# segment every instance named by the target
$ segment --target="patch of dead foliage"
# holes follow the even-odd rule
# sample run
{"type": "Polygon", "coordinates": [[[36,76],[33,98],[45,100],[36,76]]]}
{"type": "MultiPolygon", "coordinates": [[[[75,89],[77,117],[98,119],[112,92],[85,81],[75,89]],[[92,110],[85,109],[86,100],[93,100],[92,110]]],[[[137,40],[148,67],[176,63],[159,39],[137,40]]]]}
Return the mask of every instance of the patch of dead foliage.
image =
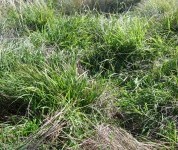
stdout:
{"type": "Polygon", "coordinates": [[[63,111],[56,113],[54,116],[46,118],[43,125],[40,127],[37,133],[33,134],[27,138],[24,144],[21,148],[22,149],[31,150],[35,150],[39,149],[39,147],[45,143],[47,143],[47,145],[50,145],[50,143],[54,143],[58,138],[62,130],[66,123],[63,120],[63,111]]]}
{"type": "Polygon", "coordinates": [[[81,149],[86,150],[153,150],[160,149],[158,148],[162,146],[158,144],[146,144],[138,141],[130,134],[123,129],[121,128],[117,128],[109,125],[105,125],[103,124],[96,127],[96,136],[93,138],[85,140],[81,145],[81,149]]]}

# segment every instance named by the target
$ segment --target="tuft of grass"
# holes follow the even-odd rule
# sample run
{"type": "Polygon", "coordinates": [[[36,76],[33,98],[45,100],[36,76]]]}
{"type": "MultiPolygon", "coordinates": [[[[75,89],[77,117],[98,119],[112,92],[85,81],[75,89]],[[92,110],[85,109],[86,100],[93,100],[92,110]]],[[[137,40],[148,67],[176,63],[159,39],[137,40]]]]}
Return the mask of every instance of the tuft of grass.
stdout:
{"type": "Polygon", "coordinates": [[[14,7],[10,7],[9,5],[8,12],[8,21],[11,26],[17,28],[15,29],[21,31],[26,31],[30,30],[33,31],[37,30],[41,31],[49,20],[53,18],[54,14],[54,11],[49,7],[47,5],[43,0],[39,0],[41,1],[29,2],[20,2],[19,5],[15,5],[14,7]]]}
{"type": "Polygon", "coordinates": [[[123,67],[127,68],[128,64],[134,63],[137,59],[139,56],[141,60],[144,55],[146,55],[146,51],[141,51],[141,48],[144,44],[144,40],[147,30],[147,23],[143,21],[145,20],[140,20],[137,18],[132,18],[125,16],[127,17],[120,17],[120,19],[114,18],[113,17],[113,22],[110,22],[109,25],[104,25],[108,23],[106,19],[103,26],[104,33],[100,36],[102,37],[102,41],[96,45],[96,47],[84,57],[84,64],[85,62],[87,68],[90,70],[91,74],[98,72],[110,72],[119,73],[122,68],[123,67]]]}

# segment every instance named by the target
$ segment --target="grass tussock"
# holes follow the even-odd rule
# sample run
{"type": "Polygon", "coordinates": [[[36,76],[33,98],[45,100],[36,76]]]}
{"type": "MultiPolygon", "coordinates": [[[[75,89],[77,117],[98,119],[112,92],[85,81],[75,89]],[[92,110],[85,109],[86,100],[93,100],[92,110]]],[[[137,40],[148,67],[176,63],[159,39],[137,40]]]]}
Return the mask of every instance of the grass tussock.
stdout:
{"type": "Polygon", "coordinates": [[[92,1],[74,1],[61,3],[57,0],[53,1],[0,1],[0,118],[0,149],[133,149],[177,149],[178,137],[178,93],[178,58],[177,36],[178,26],[178,4],[176,0],[169,1],[163,0],[121,1],[97,1],[97,4],[92,1]],[[103,6],[101,2],[105,2],[103,6]]]}

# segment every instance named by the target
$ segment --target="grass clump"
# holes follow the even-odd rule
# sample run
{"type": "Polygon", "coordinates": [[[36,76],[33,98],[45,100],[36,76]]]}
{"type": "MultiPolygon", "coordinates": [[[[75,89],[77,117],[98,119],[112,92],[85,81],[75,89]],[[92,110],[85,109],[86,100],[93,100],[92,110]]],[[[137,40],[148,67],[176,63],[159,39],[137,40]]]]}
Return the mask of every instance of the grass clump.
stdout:
{"type": "MultiPolygon", "coordinates": [[[[85,9],[84,13],[80,8],[84,3],[78,3],[79,7],[79,11],[71,8],[71,12],[67,14],[62,9],[58,1],[12,2],[8,3],[4,1],[0,8],[1,16],[3,22],[0,22],[0,32],[1,36],[0,45],[0,132],[0,149],[108,149],[155,149],[177,149],[178,136],[177,127],[178,110],[177,105],[178,90],[177,67],[177,8],[176,1],[161,1],[152,0],[148,1],[143,1],[131,10],[121,14],[112,12],[103,13],[85,9]]],[[[123,8],[117,5],[118,10],[123,8]]],[[[127,8],[127,0],[125,5],[127,8]]]]}
{"type": "Polygon", "coordinates": [[[21,31],[26,31],[30,30],[34,31],[37,30],[42,31],[42,30],[47,22],[51,19],[53,18],[54,14],[53,10],[50,7],[49,8],[45,2],[40,0],[41,1],[29,2],[18,2],[20,3],[14,6],[15,7],[11,6],[8,10],[8,21],[10,25],[11,23],[12,28],[16,28],[16,30],[21,31]]]}
{"type": "Polygon", "coordinates": [[[131,19],[126,17],[121,18],[118,20],[114,20],[117,18],[113,18],[113,22],[112,22],[102,30],[104,30],[104,32],[102,36],[101,34],[102,40],[92,51],[88,53],[85,59],[84,57],[84,63],[88,64],[90,65],[86,65],[92,73],[101,72],[105,73],[109,71],[110,72],[119,73],[122,68],[124,67],[126,68],[128,64],[135,62],[139,55],[141,58],[142,56],[146,52],[141,51],[141,48],[144,44],[144,39],[146,32],[147,24],[142,20],[144,22],[142,22],[136,18],[131,19]],[[137,34],[133,33],[137,31],[137,34]]]}

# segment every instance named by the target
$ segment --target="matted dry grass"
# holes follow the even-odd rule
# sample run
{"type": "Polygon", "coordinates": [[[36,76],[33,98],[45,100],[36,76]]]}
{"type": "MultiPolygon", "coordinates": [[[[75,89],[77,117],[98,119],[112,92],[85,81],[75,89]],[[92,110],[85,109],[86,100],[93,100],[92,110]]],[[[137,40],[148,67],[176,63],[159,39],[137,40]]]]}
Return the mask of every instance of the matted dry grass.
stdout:
{"type": "Polygon", "coordinates": [[[110,125],[105,125],[103,124],[96,127],[96,136],[92,138],[85,140],[81,145],[81,149],[86,150],[100,150],[98,149],[105,150],[151,150],[158,149],[162,147],[160,144],[151,143],[147,144],[137,141],[133,136],[123,129],[121,128],[117,128],[110,125]]]}

